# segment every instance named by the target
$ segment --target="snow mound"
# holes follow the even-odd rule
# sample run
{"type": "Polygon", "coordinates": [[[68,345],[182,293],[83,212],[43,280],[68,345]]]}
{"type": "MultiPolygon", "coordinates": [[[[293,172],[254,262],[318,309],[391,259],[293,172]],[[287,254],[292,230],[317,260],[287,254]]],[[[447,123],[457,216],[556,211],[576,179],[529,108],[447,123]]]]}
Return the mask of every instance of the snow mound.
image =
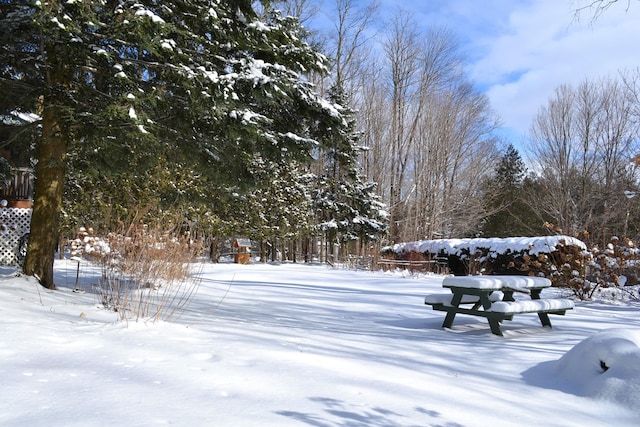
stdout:
{"type": "Polygon", "coordinates": [[[631,410],[640,413],[640,359],[640,328],[632,329],[616,329],[603,330],[577,344],[559,359],[547,366],[549,370],[547,378],[553,378],[553,384],[542,384],[538,381],[533,380],[534,376],[541,373],[542,365],[523,373],[524,379],[530,378],[540,386],[558,389],[571,394],[605,400],[625,406],[631,410]]]}

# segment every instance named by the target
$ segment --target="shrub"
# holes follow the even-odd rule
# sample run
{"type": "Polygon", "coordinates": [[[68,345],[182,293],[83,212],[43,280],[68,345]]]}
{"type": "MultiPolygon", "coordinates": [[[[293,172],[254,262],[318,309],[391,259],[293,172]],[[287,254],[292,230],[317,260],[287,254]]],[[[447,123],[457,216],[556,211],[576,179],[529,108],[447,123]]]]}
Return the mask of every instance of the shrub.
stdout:
{"type": "Polygon", "coordinates": [[[584,279],[583,287],[589,290],[589,299],[595,294],[610,299],[622,299],[627,298],[638,299],[638,280],[640,269],[640,252],[632,241],[628,239],[621,240],[614,236],[603,250],[596,246],[591,249],[591,259],[587,266],[587,273],[584,279]]]}
{"type": "Polygon", "coordinates": [[[91,235],[90,231],[81,228],[78,238],[70,243],[72,257],[82,257],[100,265],[102,270],[102,276],[95,289],[101,304],[106,308],[118,313],[121,320],[136,320],[167,321],[179,316],[188,305],[200,283],[197,272],[192,271],[195,265],[194,260],[199,254],[202,245],[191,240],[188,235],[176,236],[160,229],[149,230],[146,225],[140,225],[127,235],[123,234],[111,233],[105,238],[99,238],[91,235]]]}

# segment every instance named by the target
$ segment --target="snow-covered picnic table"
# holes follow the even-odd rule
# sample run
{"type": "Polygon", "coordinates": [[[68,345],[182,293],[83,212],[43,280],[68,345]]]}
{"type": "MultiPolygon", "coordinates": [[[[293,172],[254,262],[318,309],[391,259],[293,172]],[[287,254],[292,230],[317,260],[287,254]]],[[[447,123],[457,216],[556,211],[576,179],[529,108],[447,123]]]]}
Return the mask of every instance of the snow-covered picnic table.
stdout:
{"type": "Polygon", "coordinates": [[[530,313],[537,313],[543,326],[552,327],[548,314],[557,314],[564,315],[566,311],[575,307],[572,300],[560,298],[541,298],[542,290],[551,286],[551,282],[546,278],[527,276],[454,276],[443,279],[443,287],[451,290],[451,294],[438,294],[426,295],[425,304],[431,305],[434,310],[447,312],[442,328],[451,328],[457,313],[484,317],[488,320],[492,333],[501,336],[500,322],[507,320],[512,320],[515,314],[530,313]],[[514,297],[515,292],[529,295],[530,299],[521,299],[516,301],[514,297]]]}

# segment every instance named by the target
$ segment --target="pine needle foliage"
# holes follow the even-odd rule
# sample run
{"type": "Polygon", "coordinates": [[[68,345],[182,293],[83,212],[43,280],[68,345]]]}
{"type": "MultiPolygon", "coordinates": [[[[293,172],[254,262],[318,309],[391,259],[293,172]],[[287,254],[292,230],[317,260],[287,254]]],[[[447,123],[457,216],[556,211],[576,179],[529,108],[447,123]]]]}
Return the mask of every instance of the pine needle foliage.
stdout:
{"type": "Polygon", "coordinates": [[[42,137],[38,144],[38,167],[31,238],[26,263],[27,273],[37,275],[43,285],[54,288],[52,272],[53,254],[60,227],[59,218],[64,200],[77,205],[64,204],[65,224],[70,228],[79,222],[78,211],[118,222],[132,217],[138,208],[152,206],[156,213],[191,209],[201,215],[221,198],[219,192],[243,191],[256,185],[255,158],[278,163],[310,161],[312,148],[324,144],[329,131],[345,125],[337,106],[320,98],[302,74],[312,72],[326,73],[327,58],[299,38],[303,32],[296,18],[282,17],[266,0],[260,1],[261,18],[255,12],[251,0],[80,0],[24,1],[0,0],[0,91],[4,94],[0,112],[20,110],[42,113],[42,137]],[[87,209],[89,202],[98,200],[99,209],[87,209]]]}

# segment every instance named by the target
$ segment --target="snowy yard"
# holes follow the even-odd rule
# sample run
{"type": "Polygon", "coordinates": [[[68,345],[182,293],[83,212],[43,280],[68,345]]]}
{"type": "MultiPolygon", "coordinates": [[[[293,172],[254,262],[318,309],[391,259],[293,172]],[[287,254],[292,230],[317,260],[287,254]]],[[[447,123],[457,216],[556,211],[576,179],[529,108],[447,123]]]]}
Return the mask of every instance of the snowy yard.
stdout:
{"type": "Polygon", "coordinates": [[[59,291],[48,291],[24,277],[0,280],[0,374],[4,382],[0,392],[0,426],[98,425],[261,426],[534,426],[636,426],[640,420],[640,410],[633,404],[640,399],[640,352],[626,338],[638,338],[640,303],[579,302],[566,316],[552,316],[553,330],[542,328],[536,314],[520,315],[503,325],[504,338],[492,335],[485,318],[458,315],[451,331],[441,329],[444,314],[422,304],[426,293],[441,292],[442,276],[412,277],[397,273],[375,273],[330,269],[325,266],[205,264],[200,289],[185,314],[173,323],[117,323],[117,316],[102,309],[92,287],[100,272],[83,265],[80,285],[86,293],[73,293],[76,263],[59,260],[55,266],[59,291]],[[580,342],[608,328],[637,328],[608,335],[568,352],[580,342]],[[607,372],[598,365],[601,358],[608,360],[607,372]]]}

